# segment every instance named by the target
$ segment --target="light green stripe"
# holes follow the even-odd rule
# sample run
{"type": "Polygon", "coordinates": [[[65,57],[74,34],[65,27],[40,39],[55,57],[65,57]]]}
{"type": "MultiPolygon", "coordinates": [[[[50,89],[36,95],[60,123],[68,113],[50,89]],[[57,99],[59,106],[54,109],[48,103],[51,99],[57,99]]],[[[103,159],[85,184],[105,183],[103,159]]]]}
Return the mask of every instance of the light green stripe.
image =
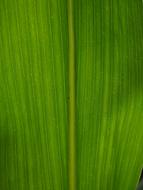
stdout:
{"type": "Polygon", "coordinates": [[[76,139],[76,133],[75,135],[76,127],[76,116],[75,97],[75,42],[74,29],[73,6],[73,2],[72,0],[68,0],[68,25],[69,43],[69,109],[68,107],[69,115],[69,149],[68,153],[69,158],[68,160],[69,178],[69,190],[76,190],[76,143],[75,145],[76,139]]]}

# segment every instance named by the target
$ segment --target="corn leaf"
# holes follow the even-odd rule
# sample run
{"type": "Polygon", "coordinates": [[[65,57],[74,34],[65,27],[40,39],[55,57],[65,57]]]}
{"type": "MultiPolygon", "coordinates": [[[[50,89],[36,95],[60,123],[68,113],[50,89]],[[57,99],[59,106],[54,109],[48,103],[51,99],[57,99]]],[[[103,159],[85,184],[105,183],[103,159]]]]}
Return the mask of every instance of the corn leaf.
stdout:
{"type": "Polygon", "coordinates": [[[143,5],[141,0],[23,0],[0,0],[0,190],[136,190],[143,163],[143,150],[142,146],[143,132],[143,5]]]}

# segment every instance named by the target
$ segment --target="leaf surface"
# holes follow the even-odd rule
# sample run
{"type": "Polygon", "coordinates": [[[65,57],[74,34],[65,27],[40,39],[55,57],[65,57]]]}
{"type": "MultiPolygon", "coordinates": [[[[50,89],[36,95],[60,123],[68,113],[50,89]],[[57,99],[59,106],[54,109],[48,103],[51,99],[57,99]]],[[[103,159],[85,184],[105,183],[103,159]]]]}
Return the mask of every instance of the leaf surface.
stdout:
{"type": "Polygon", "coordinates": [[[104,190],[135,190],[137,185],[143,161],[142,147],[143,131],[143,29],[143,6],[141,0],[64,0],[0,0],[0,7],[0,190],[104,190]],[[73,111],[75,122],[71,125],[73,118],[70,114],[70,108],[75,104],[73,111]],[[72,136],[68,126],[75,128],[72,136]],[[75,51],[73,62],[71,60],[72,50],[75,51]],[[71,102],[72,91],[77,93],[71,102]],[[68,4],[72,1],[73,9],[69,9],[68,4]],[[70,30],[71,25],[74,32],[73,39],[70,30]],[[68,145],[74,140],[73,149],[68,145]],[[71,93],[71,85],[70,80],[74,85],[71,93]],[[73,151],[75,151],[74,157],[70,160],[73,151]],[[74,78],[68,76],[74,72],[74,78]],[[75,67],[68,66],[72,62],[75,67]],[[71,12],[71,22],[68,21],[71,12]],[[72,170],[75,175],[72,179],[72,170]],[[72,39],[74,41],[72,49],[72,39]]]}

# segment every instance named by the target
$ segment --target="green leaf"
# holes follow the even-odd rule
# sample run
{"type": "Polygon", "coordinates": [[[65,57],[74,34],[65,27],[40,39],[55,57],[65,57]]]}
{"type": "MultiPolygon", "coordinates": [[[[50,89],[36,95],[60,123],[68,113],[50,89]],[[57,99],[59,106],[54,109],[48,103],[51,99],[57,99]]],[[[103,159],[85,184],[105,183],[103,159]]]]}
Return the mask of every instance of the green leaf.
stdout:
{"type": "Polygon", "coordinates": [[[143,150],[142,146],[143,132],[143,71],[143,10],[142,1],[138,0],[136,1],[132,0],[114,1],[109,0],[97,1],[86,1],[78,0],[75,6],[75,14],[77,42],[76,50],[77,54],[77,100],[78,118],[77,122],[78,134],[78,178],[79,189],[84,190],[90,190],[94,189],[101,190],[118,190],[134,190],[137,184],[143,162],[143,150]]]}
{"type": "Polygon", "coordinates": [[[143,4],[141,0],[23,0],[0,0],[0,190],[135,190],[138,182],[143,163],[143,150],[142,146],[143,132],[143,4]]]}

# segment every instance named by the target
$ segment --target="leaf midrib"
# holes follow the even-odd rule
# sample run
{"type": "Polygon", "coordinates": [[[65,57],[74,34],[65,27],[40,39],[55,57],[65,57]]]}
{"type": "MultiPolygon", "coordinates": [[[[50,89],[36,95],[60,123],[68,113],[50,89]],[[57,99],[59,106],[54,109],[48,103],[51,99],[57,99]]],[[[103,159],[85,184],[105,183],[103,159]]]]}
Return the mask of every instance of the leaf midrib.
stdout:
{"type": "Polygon", "coordinates": [[[75,88],[75,77],[76,79],[75,72],[75,42],[74,25],[73,6],[73,0],[68,0],[68,40],[69,44],[68,48],[68,69],[69,67],[68,74],[68,82],[69,87],[68,91],[69,95],[68,112],[68,119],[69,123],[68,130],[68,186],[69,190],[76,190],[76,134],[75,136],[76,130],[76,107],[75,88]]]}

